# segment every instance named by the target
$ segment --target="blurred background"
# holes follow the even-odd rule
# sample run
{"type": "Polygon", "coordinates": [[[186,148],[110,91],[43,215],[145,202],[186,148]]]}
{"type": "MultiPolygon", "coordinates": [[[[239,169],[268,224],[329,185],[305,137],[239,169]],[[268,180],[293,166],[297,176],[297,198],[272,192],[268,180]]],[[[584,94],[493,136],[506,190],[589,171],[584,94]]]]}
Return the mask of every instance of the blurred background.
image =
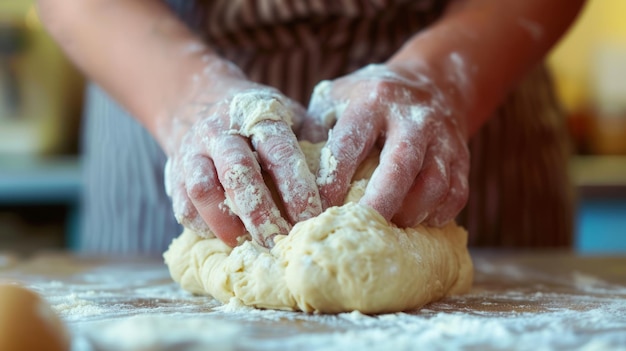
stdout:
{"type": "MultiPolygon", "coordinates": [[[[27,253],[47,249],[73,248],[81,217],[80,199],[81,176],[79,139],[84,79],[69,63],[43,29],[31,0],[3,0],[0,4],[0,251],[27,253]]],[[[571,171],[577,190],[577,217],[574,249],[581,253],[626,253],[626,19],[626,0],[591,0],[576,24],[549,56],[548,62],[553,74],[557,94],[566,113],[573,144],[571,171]]]]}

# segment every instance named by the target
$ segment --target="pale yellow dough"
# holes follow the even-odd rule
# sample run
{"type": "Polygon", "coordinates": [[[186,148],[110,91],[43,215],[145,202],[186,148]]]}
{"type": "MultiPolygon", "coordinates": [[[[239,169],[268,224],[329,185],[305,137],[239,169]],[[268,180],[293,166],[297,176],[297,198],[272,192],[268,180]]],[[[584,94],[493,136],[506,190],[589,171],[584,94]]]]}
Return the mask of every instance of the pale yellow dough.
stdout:
{"type": "MultiPolygon", "coordinates": [[[[262,308],[328,313],[356,311],[369,314],[412,310],[448,295],[464,293],[470,289],[473,275],[472,262],[466,247],[467,232],[452,222],[442,229],[419,226],[414,228],[400,229],[389,223],[375,211],[357,203],[378,160],[376,154],[367,160],[354,177],[351,191],[344,206],[330,208],[319,216],[295,225],[289,235],[277,237],[275,247],[270,251],[248,241],[233,249],[215,238],[203,238],[187,229],[173,242],[164,257],[172,276],[185,289],[196,294],[208,294],[225,303],[234,297],[246,305],[262,308]]],[[[319,147],[304,143],[303,148],[310,160],[318,160],[319,147]]]]}

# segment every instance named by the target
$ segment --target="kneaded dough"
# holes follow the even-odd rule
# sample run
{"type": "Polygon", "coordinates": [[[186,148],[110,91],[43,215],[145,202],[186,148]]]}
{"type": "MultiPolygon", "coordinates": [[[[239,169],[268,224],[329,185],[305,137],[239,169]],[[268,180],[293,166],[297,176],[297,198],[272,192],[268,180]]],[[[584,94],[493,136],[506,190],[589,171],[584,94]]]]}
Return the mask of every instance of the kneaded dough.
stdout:
{"type": "MultiPolygon", "coordinates": [[[[363,163],[353,178],[351,190],[343,206],[329,208],[319,216],[296,224],[288,236],[279,236],[275,238],[276,245],[271,251],[248,240],[234,249],[215,238],[203,238],[186,228],[163,255],[172,276],[184,289],[197,294],[208,294],[225,303],[235,297],[246,305],[262,308],[327,313],[358,311],[368,314],[405,311],[415,309],[448,295],[464,293],[470,289],[473,277],[473,266],[466,246],[468,233],[453,222],[442,228],[417,227],[401,229],[389,223],[373,209],[357,204],[378,161],[378,155],[374,154],[363,163]]],[[[309,160],[318,160],[320,146],[306,143],[301,146],[309,160]]],[[[310,167],[315,170],[315,162],[311,162],[310,167]]]]}

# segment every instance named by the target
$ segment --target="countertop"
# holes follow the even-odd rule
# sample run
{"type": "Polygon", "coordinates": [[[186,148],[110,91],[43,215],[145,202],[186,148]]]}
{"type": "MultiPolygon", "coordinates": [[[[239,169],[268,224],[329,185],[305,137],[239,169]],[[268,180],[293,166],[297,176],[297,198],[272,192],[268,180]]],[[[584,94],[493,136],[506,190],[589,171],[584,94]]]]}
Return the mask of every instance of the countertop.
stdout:
{"type": "Polygon", "coordinates": [[[433,303],[418,311],[374,316],[366,316],[356,312],[337,315],[309,315],[297,312],[257,310],[241,306],[235,301],[223,305],[209,297],[193,296],[183,291],[172,281],[160,258],[105,258],[83,257],[61,253],[43,254],[24,260],[8,255],[0,256],[0,281],[18,281],[43,295],[64,320],[73,334],[73,350],[272,350],[276,349],[323,350],[358,349],[362,350],[461,349],[516,349],[523,350],[566,349],[593,350],[597,349],[626,350],[626,256],[604,257],[585,257],[566,252],[549,251],[531,252],[472,251],[475,267],[475,283],[470,293],[433,303]]]}

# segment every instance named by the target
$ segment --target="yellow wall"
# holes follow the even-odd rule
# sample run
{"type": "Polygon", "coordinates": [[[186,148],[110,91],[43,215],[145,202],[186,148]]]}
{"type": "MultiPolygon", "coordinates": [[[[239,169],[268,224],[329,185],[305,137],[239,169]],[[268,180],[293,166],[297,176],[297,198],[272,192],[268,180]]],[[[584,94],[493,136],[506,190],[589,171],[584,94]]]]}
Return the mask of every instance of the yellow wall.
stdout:
{"type": "Polygon", "coordinates": [[[26,12],[29,6],[34,3],[34,0],[2,0],[0,3],[0,17],[11,16],[16,15],[20,15],[26,12]]]}
{"type": "Polygon", "coordinates": [[[588,0],[587,4],[577,22],[563,40],[558,44],[549,57],[549,63],[554,73],[559,95],[566,108],[571,111],[583,108],[589,103],[591,93],[589,89],[591,79],[590,75],[593,63],[593,56],[598,47],[607,43],[614,45],[626,47],[626,0],[588,0]]]}
{"type": "Polygon", "coordinates": [[[18,89],[22,98],[18,116],[7,119],[0,118],[0,153],[21,150],[30,153],[53,153],[63,151],[69,148],[78,122],[82,92],[82,79],[64,56],[59,48],[45,31],[40,23],[33,0],[0,0],[0,24],[11,26],[24,31],[26,44],[16,57],[13,67],[18,77],[18,89]],[[34,140],[27,143],[15,142],[19,139],[34,140]]]}

